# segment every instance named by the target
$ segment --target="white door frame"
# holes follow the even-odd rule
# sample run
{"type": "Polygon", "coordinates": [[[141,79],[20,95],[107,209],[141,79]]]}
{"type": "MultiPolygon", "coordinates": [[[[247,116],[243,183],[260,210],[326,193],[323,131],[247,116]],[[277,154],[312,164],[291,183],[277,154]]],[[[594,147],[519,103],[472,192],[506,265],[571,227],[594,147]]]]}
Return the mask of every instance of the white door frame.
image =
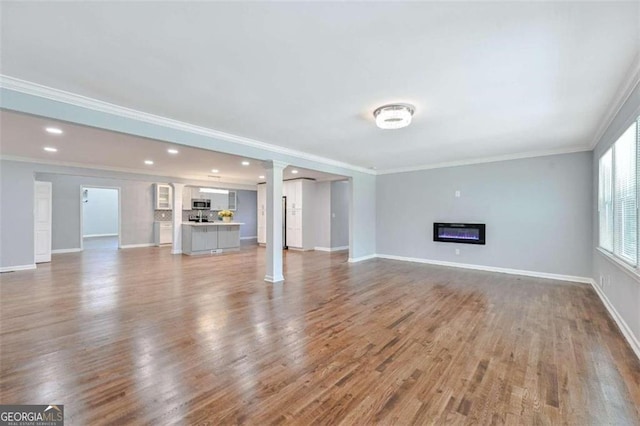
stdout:
{"type": "Polygon", "coordinates": [[[121,210],[121,187],[106,186],[94,185],[86,184],[88,185],[81,185],[80,188],[80,249],[84,250],[83,244],[84,234],[83,230],[84,226],[83,213],[84,210],[83,193],[85,189],[97,188],[98,189],[112,189],[117,191],[118,195],[118,249],[120,249],[122,245],[121,218],[122,217],[121,210]]]}

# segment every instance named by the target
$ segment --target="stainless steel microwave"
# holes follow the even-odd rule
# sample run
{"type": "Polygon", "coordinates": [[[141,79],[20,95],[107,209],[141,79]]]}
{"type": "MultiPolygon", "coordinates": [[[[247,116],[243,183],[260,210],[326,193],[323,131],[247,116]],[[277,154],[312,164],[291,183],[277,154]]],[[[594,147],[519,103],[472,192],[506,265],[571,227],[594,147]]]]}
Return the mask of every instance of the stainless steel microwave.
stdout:
{"type": "Polygon", "coordinates": [[[211,208],[211,200],[207,199],[192,199],[192,207],[191,205],[192,210],[210,210],[211,208]]]}

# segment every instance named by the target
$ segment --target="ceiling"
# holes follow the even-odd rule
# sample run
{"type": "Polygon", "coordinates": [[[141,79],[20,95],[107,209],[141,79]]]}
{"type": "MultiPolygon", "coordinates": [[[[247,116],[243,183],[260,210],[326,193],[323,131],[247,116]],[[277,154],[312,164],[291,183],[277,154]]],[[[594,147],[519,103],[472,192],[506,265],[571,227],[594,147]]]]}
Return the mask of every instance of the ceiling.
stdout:
{"type": "Polygon", "coordinates": [[[130,108],[360,166],[386,170],[527,153],[589,149],[622,84],[638,57],[640,46],[640,2],[251,2],[2,2],[2,74],[130,108]],[[394,131],[376,129],[371,111],[391,101],[416,105],[413,125],[394,131]]]}
{"type": "MultiPolygon", "coordinates": [[[[262,165],[262,161],[201,149],[188,147],[102,130],[4,110],[0,110],[0,154],[4,158],[28,159],[46,163],[149,174],[157,176],[175,177],[192,180],[229,183],[250,185],[266,181],[259,176],[264,176],[266,171],[262,165]],[[56,127],[64,132],[60,135],[53,135],[46,132],[46,127],[56,127]],[[58,152],[46,152],[45,147],[56,148],[58,152]],[[171,148],[178,150],[178,154],[171,154],[166,151],[171,148]],[[152,160],[154,165],[145,165],[144,160],[152,160]],[[250,165],[244,166],[242,161],[248,161],[250,165]]],[[[305,177],[321,181],[339,180],[345,177],[292,166],[288,166],[284,171],[284,179],[305,177]]]]}

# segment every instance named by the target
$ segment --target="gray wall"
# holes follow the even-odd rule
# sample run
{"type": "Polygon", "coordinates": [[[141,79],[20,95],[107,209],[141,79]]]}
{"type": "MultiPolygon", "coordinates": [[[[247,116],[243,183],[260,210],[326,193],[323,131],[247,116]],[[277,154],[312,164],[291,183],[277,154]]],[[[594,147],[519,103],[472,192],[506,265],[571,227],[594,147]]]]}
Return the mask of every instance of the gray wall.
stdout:
{"type": "Polygon", "coordinates": [[[350,260],[356,261],[360,259],[375,256],[376,252],[376,216],[377,212],[376,205],[376,188],[377,176],[360,173],[355,173],[349,180],[351,184],[350,187],[351,192],[349,208],[349,230],[350,260]]]}
{"type": "Polygon", "coordinates": [[[316,231],[315,246],[322,248],[331,248],[331,182],[316,182],[315,205],[316,209],[315,226],[316,231]]]}
{"type": "Polygon", "coordinates": [[[240,227],[240,234],[241,238],[257,238],[257,191],[241,190],[237,190],[237,209],[234,216],[234,221],[241,222],[245,224],[240,227]]]}
{"type": "Polygon", "coordinates": [[[592,276],[596,283],[600,284],[600,277],[606,277],[608,284],[602,290],[609,301],[620,315],[631,330],[635,337],[636,341],[640,341],[640,277],[632,272],[627,272],[619,265],[612,261],[605,255],[597,250],[598,242],[598,214],[597,210],[598,168],[599,157],[610,147],[640,113],[640,85],[636,87],[604,133],[594,151],[593,162],[593,202],[591,211],[593,220],[592,263],[592,276]]]}
{"type": "Polygon", "coordinates": [[[154,202],[153,181],[142,181],[61,174],[43,173],[36,173],[37,180],[52,182],[53,192],[53,200],[52,221],[53,225],[52,240],[52,250],[81,248],[80,222],[81,186],[107,186],[120,188],[121,206],[121,242],[122,246],[138,244],[149,244],[153,243],[154,202]]]}
{"type": "Polygon", "coordinates": [[[377,176],[377,253],[382,254],[576,276],[589,277],[591,273],[591,255],[592,227],[589,212],[592,204],[592,157],[590,152],[576,153],[385,175],[377,176]],[[483,246],[433,242],[433,222],[486,222],[487,244],[483,246]],[[457,190],[461,191],[461,198],[454,197],[457,190]],[[461,254],[455,255],[455,249],[459,249],[461,254]]]}
{"type": "Polygon", "coordinates": [[[345,247],[349,245],[349,181],[337,181],[331,183],[331,243],[330,247],[334,248],[341,247],[345,247]]]}
{"type": "Polygon", "coordinates": [[[83,199],[82,207],[83,211],[83,221],[82,225],[83,231],[83,236],[108,235],[114,235],[118,234],[118,192],[116,189],[100,188],[85,188],[87,195],[86,199],[83,199]]]}
{"type": "Polygon", "coordinates": [[[34,265],[34,174],[33,169],[24,163],[0,161],[0,268],[34,265]]]}

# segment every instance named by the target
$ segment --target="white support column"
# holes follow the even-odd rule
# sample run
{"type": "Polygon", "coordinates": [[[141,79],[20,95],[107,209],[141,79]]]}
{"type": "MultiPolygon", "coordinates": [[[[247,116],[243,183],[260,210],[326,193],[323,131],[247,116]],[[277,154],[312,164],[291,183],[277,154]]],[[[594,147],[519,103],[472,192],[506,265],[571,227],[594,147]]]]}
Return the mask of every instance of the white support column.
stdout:
{"type": "Polygon", "coordinates": [[[173,183],[171,185],[173,189],[172,217],[173,225],[173,240],[171,254],[182,254],[182,205],[184,185],[185,184],[173,183]]]}
{"type": "Polygon", "coordinates": [[[266,216],[267,220],[266,225],[266,270],[265,281],[274,283],[284,281],[283,271],[282,234],[283,219],[282,214],[282,204],[283,170],[288,164],[275,160],[262,163],[266,170],[266,216]]]}

